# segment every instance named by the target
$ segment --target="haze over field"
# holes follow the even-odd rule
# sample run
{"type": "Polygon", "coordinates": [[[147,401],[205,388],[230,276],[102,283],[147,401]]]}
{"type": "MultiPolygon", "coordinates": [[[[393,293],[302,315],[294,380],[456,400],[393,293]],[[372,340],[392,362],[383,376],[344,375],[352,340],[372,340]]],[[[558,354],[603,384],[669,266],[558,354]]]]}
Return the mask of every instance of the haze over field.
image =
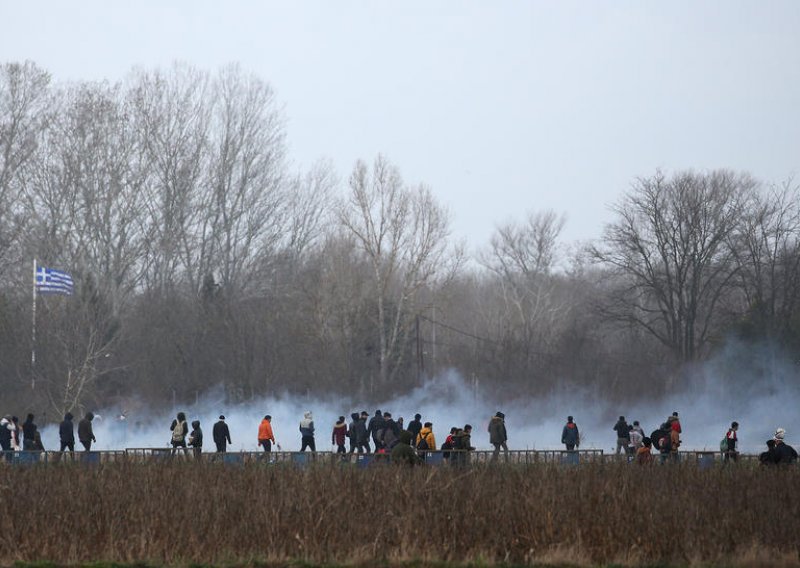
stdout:
{"type": "MultiPolygon", "coordinates": [[[[800,6],[795,2],[680,2],[663,5],[491,3],[388,5],[358,2],[112,4],[90,1],[42,4],[4,3],[0,11],[0,212],[0,391],[6,394],[1,414],[37,413],[44,426],[65,412],[97,411],[100,446],[163,445],[175,409],[201,417],[207,434],[220,412],[233,424],[234,446],[253,449],[258,419],[270,412],[288,449],[299,445],[296,424],[305,409],[315,411],[321,448],[337,415],[381,407],[409,420],[417,410],[434,421],[440,438],[452,425],[475,424],[478,444],[485,448],[484,421],[499,408],[507,412],[514,447],[557,448],[564,417],[573,414],[584,432],[584,447],[609,448],[616,415],[641,420],[648,433],[675,409],[682,415],[687,447],[715,448],[731,419],[741,422],[744,447],[757,450],[777,425],[794,432],[800,353],[800,185],[800,6]],[[73,275],[73,296],[32,295],[32,261],[73,275]],[[129,416],[126,430],[111,419],[123,410],[129,416]]],[[[56,446],[51,429],[44,443],[56,446]]]]}

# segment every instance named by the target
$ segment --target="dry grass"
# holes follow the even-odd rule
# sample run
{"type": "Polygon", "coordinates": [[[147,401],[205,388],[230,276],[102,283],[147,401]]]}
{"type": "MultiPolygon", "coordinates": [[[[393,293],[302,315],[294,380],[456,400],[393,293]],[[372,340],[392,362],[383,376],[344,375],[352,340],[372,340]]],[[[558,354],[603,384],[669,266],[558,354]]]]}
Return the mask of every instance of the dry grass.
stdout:
{"type": "Polygon", "coordinates": [[[0,562],[5,565],[16,561],[91,562],[212,563],[216,564],[281,563],[294,560],[316,563],[361,564],[375,562],[462,562],[529,564],[674,564],[797,565],[800,541],[800,469],[778,471],[746,467],[700,471],[693,467],[655,467],[646,469],[616,465],[575,467],[481,468],[461,470],[382,467],[368,470],[322,467],[299,470],[288,467],[227,467],[222,465],[177,463],[160,465],[114,464],[89,469],[74,465],[19,468],[0,467],[0,562]]]}

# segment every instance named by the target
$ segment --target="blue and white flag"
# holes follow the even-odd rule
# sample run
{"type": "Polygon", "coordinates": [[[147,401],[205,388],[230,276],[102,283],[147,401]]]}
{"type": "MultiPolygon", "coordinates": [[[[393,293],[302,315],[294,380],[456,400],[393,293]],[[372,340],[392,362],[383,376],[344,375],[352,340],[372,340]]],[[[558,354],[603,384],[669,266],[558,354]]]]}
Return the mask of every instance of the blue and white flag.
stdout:
{"type": "Polygon", "coordinates": [[[71,275],[65,272],[54,269],[43,267],[37,267],[35,278],[35,284],[37,292],[43,294],[53,294],[72,295],[74,287],[71,275]]]}

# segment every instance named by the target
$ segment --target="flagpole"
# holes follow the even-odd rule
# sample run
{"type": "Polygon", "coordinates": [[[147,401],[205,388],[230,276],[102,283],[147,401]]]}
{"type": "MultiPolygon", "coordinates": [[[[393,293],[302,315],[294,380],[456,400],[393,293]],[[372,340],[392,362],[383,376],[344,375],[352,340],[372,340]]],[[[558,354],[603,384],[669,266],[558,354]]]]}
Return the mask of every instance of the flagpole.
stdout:
{"type": "Polygon", "coordinates": [[[36,286],[37,262],[34,257],[33,264],[33,283],[32,306],[32,336],[31,359],[31,387],[33,391],[35,388],[35,377],[36,369],[35,371],[36,357],[36,303],[37,293],[36,286]]]}

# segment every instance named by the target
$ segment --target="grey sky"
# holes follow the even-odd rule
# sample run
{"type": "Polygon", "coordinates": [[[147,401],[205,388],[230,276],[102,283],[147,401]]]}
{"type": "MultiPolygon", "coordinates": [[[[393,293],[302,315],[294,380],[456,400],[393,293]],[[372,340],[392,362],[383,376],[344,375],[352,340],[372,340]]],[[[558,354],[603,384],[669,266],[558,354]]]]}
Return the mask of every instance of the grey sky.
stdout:
{"type": "Polygon", "coordinates": [[[130,1],[37,2],[0,0],[0,61],[31,59],[52,72],[56,79],[120,79],[133,65],[166,66],[178,59],[212,70],[233,60],[271,82],[286,109],[291,156],[302,165],[321,157],[331,158],[344,179],[356,160],[384,152],[411,182],[425,181],[453,213],[455,234],[478,246],[487,240],[495,224],[537,209],[550,208],[568,213],[568,239],[596,238],[608,216],[607,208],[637,175],[649,175],[658,167],[667,169],[728,167],[747,170],[767,181],[779,181],[800,170],[800,2],[512,2],[320,1],[286,2],[130,1]]]}

